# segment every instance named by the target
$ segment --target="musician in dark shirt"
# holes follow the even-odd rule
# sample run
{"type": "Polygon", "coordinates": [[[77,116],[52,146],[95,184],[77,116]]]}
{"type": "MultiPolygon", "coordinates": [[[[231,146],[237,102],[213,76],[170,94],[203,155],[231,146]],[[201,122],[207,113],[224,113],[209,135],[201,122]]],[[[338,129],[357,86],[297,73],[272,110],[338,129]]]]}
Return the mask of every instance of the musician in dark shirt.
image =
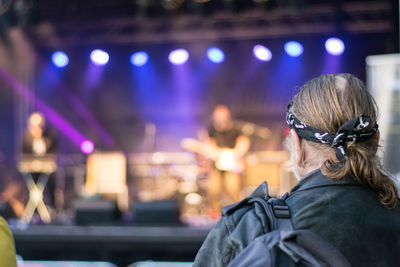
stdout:
{"type": "Polygon", "coordinates": [[[215,142],[218,147],[226,148],[230,148],[232,149],[235,147],[238,137],[242,135],[242,132],[238,129],[236,127],[234,123],[230,129],[218,131],[212,124],[210,127],[208,133],[210,138],[211,138],[216,141],[215,142]]]}
{"type": "Polygon", "coordinates": [[[239,201],[240,197],[241,183],[241,175],[244,169],[243,158],[249,149],[250,143],[249,138],[242,133],[235,125],[234,121],[232,120],[231,113],[228,107],[224,105],[218,105],[214,110],[212,116],[212,123],[208,132],[209,136],[208,143],[213,146],[214,160],[214,168],[211,170],[208,183],[208,191],[210,203],[213,209],[218,210],[223,206],[239,201]]]}

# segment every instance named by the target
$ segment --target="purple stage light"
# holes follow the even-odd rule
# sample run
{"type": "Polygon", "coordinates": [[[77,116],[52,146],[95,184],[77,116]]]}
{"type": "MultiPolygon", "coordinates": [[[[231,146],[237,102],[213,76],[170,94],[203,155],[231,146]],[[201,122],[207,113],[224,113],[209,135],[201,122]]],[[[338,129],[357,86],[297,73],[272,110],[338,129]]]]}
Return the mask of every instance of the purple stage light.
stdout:
{"type": "Polygon", "coordinates": [[[207,56],[209,60],[215,63],[222,63],[225,59],[225,55],[223,51],[220,48],[216,47],[211,47],[207,49],[207,56]]]}
{"type": "Polygon", "coordinates": [[[76,129],[62,117],[50,107],[39,98],[32,93],[30,89],[21,83],[15,78],[2,68],[0,66],[0,78],[6,82],[19,96],[28,102],[37,106],[38,110],[40,110],[51,123],[56,127],[68,138],[79,147],[83,141],[87,139],[76,129]]]}
{"type": "Polygon", "coordinates": [[[112,136],[108,132],[97,120],[94,116],[80,99],[70,91],[71,90],[64,85],[66,84],[60,84],[60,91],[76,113],[80,115],[88,124],[100,137],[103,143],[108,147],[114,147],[115,142],[112,136]]]}
{"type": "Polygon", "coordinates": [[[303,52],[304,50],[303,45],[296,41],[290,41],[285,43],[284,48],[286,52],[289,56],[296,57],[300,56],[303,52]]]}
{"type": "Polygon", "coordinates": [[[67,66],[69,62],[69,58],[68,58],[67,54],[61,51],[57,51],[53,53],[51,58],[54,65],[59,68],[63,68],[67,66]]]}
{"type": "Polygon", "coordinates": [[[169,61],[173,64],[177,65],[181,65],[185,63],[189,58],[189,53],[184,49],[175,49],[177,50],[173,50],[169,55],[169,61]]]}
{"type": "Polygon", "coordinates": [[[143,51],[140,51],[136,52],[131,55],[130,62],[135,66],[142,66],[148,62],[149,57],[147,53],[143,51]]]}
{"type": "Polygon", "coordinates": [[[253,54],[258,60],[263,61],[270,61],[272,58],[272,54],[270,50],[264,46],[262,45],[255,45],[253,49],[253,54]]]}
{"type": "Polygon", "coordinates": [[[326,40],[325,45],[326,50],[329,54],[337,56],[337,55],[341,55],[344,51],[345,50],[345,46],[342,40],[338,38],[333,37],[326,40]]]}
{"type": "Polygon", "coordinates": [[[80,146],[81,152],[85,154],[89,154],[93,152],[94,148],[94,143],[90,140],[84,140],[81,144],[80,146]]]}
{"type": "Polygon", "coordinates": [[[97,65],[106,65],[109,60],[109,54],[106,52],[102,50],[98,49],[91,51],[90,57],[93,63],[97,65]]]}

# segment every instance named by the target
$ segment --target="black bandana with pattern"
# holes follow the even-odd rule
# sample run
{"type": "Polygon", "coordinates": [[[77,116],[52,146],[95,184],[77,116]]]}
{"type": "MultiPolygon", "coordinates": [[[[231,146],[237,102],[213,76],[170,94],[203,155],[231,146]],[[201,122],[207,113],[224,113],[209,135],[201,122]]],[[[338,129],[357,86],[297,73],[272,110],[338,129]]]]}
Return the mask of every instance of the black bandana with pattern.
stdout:
{"type": "Polygon", "coordinates": [[[373,137],[374,137],[378,129],[378,124],[375,124],[369,131],[363,132],[362,131],[371,124],[371,118],[366,115],[361,115],[348,121],[341,125],[338,131],[335,135],[319,130],[305,124],[295,117],[289,110],[291,104],[289,104],[286,116],[286,121],[290,129],[294,129],[299,136],[309,141],[326,144],[330,145],[336,149],[335,153],[337,158],[341,161],[345,160],[347,156],[347,150],[345,144],[347,142],[360,142],[368,140],[373,137]]]}

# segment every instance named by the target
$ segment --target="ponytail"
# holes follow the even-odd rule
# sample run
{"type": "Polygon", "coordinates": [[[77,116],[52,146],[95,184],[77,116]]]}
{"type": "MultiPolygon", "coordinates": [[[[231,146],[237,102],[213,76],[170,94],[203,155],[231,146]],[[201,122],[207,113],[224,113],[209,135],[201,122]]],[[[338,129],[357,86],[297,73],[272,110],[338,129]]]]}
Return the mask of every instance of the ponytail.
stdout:
{"type": "Polygon", "coordinates": [[[377,195],[380,202],[388,208],[392,208],[396,206],[398,200],[396,187],[392,179],[382,172],[382,167],[379,159],[376,155],[376,149],[378,146],[378,140],[374,139],[366,142],[349,145],[347,149],[348,151],[348,157],[341,165],[335,164],[330,160],[325,161],[322,165],[321,170],[326,177],[333,179],[340,179],[348,175],[350,175],[358,182],[372,189],[377,195]]]}

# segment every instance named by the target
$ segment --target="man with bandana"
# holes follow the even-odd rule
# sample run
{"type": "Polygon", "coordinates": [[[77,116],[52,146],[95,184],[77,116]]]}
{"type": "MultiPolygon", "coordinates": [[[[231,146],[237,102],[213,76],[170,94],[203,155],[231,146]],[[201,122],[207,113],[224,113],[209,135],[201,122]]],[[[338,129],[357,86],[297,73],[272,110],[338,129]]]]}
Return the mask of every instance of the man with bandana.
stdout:
{"type": "MultiPolygon", "coordinates": [[[[377,122],[377,105],[360,80],[349,74],[327,74],[314,79],[304,85],[288,107],[286,118],[286,122],[290,129],[290,134],[285,142],[290,154],[294,172],[299,181],[290,192],[282,197],[290,210],[290,220],[294,229],[310,230],[324,239],[341,252],[352,266],[397,266],[400,261],[400,209],[397,189],[392,179],[382,168],[377,153],[379,145],[379,128],[377,122]]],[[[226,266],[257,237],[269,232],[271,228],[268,223],[268,217],[243,201],[223,209],[223,216],[207,237],[196,257],[194,266],[226,266]]],[[[268,193],[260,187],[254,194],[268,193]]],[[[267,195],[261,196],[267,200],[267,195]]]]}

